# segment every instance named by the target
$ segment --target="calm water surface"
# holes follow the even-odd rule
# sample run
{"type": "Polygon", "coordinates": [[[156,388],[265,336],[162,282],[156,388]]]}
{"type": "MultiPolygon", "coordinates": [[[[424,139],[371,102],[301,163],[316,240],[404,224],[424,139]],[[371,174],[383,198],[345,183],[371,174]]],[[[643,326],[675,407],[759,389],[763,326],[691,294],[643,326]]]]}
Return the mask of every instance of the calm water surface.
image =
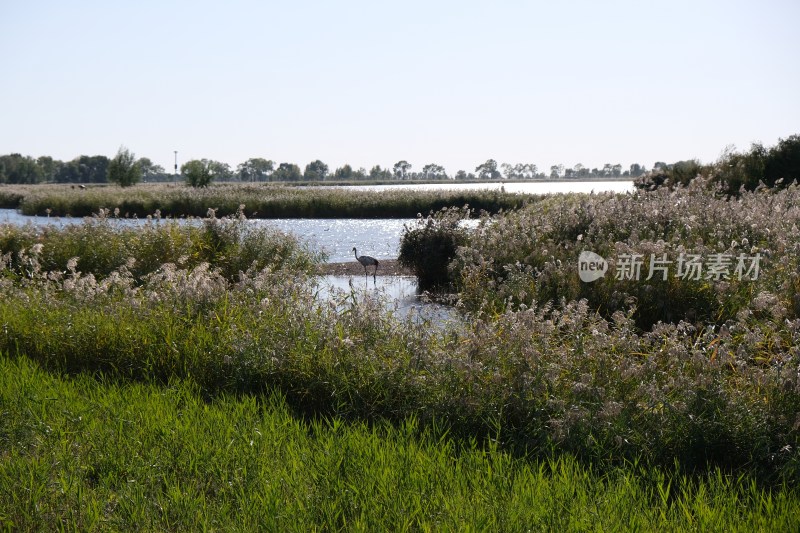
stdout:
{"type": "MultiPolygon", "coordinates": [[[[255,227],[269,227],[293,234],[309,244],[312,248],[325,251],[329,262],[355,261],[352,248],[357,247],[359,255],[370,255],[379,259],[397,258],[400,240],[405,225],[413,226],[415,219],[287,219],[265,220],[254,219],[247,222],[255,227]]],[[[424,323],[443,325],[456,319],[457,313],[450,307],[420,301],[415,278],[407,276],[382,276],[377,278],[357,276],[321,276],[317,284],[320,297],[338,300],[349,298],[362,298],[368,295],[380,295],[400,315],[424,323]]],[[[405,188],[428,190],[461,189],[503,189],[513,193],[552,194],[572,192],[628,192],[633,190],[632,182],[628,181],[588,182],[548,182],[504,183],[393,185],[371,186],[350,186],[354,190],[370,190],[377,191],[405,188]]],[[[82,218],[34,217],[21,215],[12,209],[0,209],[0,223],[64,226],[83,222],[82,218]]],[[[121,219],[120,224],[144,224],[147,219],[121,219]]]]}
{"type": "MultiPolygon", "coordinates": [[[[412,224],[414,219],[277,219],[263,220],[253,219],[248,222],[255,227],[269,227],[293,234],[305,241],[313,248],[324,251],[328,256],[328,262],[341,262],[354,260],[353,247],[357,247],[359,255],[371,255],[377,258],[397,258],[400,240],[404,224],[412,224]]],[[[50,224],[61,227],[70,224],[80,224],[83,218],[35,217],[21,215],[10,209],[0,209],[0,223],[46,225],[50,224]]],[[[146,219],[120,219],[121,224],[146,224],[146,219]]],[[[180,219],[184,224],[186,219],[180,219]]]]}
{"type": "Polygon", "coordinates": [[[633,192],[635,189],[631,180],[588,181],[562,181],[521,182],[513,183],[496,182],[466,183],[403,184],[352,186],[345,186],[352,190],[375,191],[382,191],[402,189],[421,190],[504,190],[510,193],[541,194],[554,194],[575,192],[582,193],[619,192],[617,193],[633,192]]]}
{"type": "Polygon", "coordinates": [[[416,279],[412,276],[389,276],[369,277],[360,276],[321,276],[317,283],[318,295],[320,299],[329,299],[338,303],[339,307],[345,308],[352,297],[359,300],[369,296],[379,296],[399,317],[407,318],[419,323],[429,323],[442,327],[448,324],[457,323],[460,319],[459,315],[454,308],[440,304],[424,301],[418,293],[416,279]]]}
{"type": "MultiPolygon", "coordinates": [[[[253,219],[248,222],[257,227],[263,226],[275,228],[295,235],[314,248],[326,252],[329,262],[340,262],[354,260],[352,248],[357,247],[359,255],[370,255],[379,259],[397,258],[400,240],[404,226],[413,224],[415,219],[287,219],[265,220],[253,219]]],[[[467,190],[504,188],[507,192],[539,194],[552,194],[572,192],[629,192],[633,190],[633,181],[593,181],[587,182],[555,181],[549,182],[450,184],[407,184],[372,186],[347,186],[355,190],[367,190],[378,191],[404,188],[408,189],[431,190],[458,189],[467,190]]],[[[36,217],[24,216],[11,209],[0,209],[0,223],[47,225],[52,224],[60,226],[82,222],[83,219],[36,217]]],[[[120,221],[126,224],[143,224],[145,219],[120,221]]]]}

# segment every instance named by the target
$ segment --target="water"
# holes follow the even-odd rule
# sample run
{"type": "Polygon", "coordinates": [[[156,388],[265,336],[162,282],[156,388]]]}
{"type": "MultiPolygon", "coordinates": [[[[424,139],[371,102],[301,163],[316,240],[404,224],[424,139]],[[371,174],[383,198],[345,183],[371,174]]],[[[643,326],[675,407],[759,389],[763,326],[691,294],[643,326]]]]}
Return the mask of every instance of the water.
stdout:
{"type": "Polygon", "coordinates": [[[28,223],[31,223],[35,225],[42,225],[53,224],[58,226],[62,226],[68,223],[78,223],[82,221],[82,219],[64,219],[44,217],[28,216],[22,215],[13,209],[0,209],[0,224],[8,223],[18,225],[24,225],[28,223]]]}
{"type": "Polygon", "coordinates": [[[383,299],[392,308],[398,317],[411,319],[419,323],[429,323],[442,327],[459,321],[459,314],[451,307],[427,301],[419,293],[417,286],[416,278],[412,276],[387,276],[375,277],[358,276],[320,276],[317,287],[319,291],[318,295],[320,299],[333,299],[340,302],[343,308],[346,304],[346,300],[352,297],[359,299],[369,296],[377,296],[383,299]]]}
{"type": "MultiPolygon", "coordinates": [[[[370,255],[379,259],[389,259],[397,257],[404,224],[412,224],[415,219],[273,219],[265,220],[253,219],[248,222],[255,227],[267,227],[293,234],[310,245],[314,250],[322,250],[327,254],[329,262],[342,262],[355,260],[352,250],[356,246],[360,255],[370,255]]],[[[39,226],[52,224],[58,227],[82,223],[83,218],[36,217],[21,215],[11,209],[0,209],[0,224],[7,223],[22,225],[29,223],[39,226]]],[[[147,219],[111,219],[114,223],[129,224],[144,224],[147,219]]],[[[186,223],[187,219],[179,219],[182,223],[186,223]]]]}
{"type": "MultiPolygon", "coordinates": [[[[401,189],[438,191],[439,190],[503,190],[509,193],[540,194],[581,193],[590,193],[611,192],[620,193],[633,192],[635,188],[632,180],[584,181],[576,181],[561,180],[557,181],[536,181],[507,183],[503,182],[457,183],[414,184],[410,183],[383,185],[360,185],[344,186],[349,189],[364,191],[384,191],[401,189]]],[[[337,186],[331,187],[332,188],[344,188],[337,186]]]]}
{"type": "Polygon", "coordinates": [[[404,225],[414,223],[414,219],[279,219],[275,220],[251,220],[250,223],[258,227],[270,227],[293,234],[307,242],[315,249],[322,250],[327,254],[329,262],[342,262],[355,260],[352,249],[356,246],[359,255],[370,255],[380,260],[397,258],[404,225]]]}
{"type": "MultiPolygon", "coordinates": [[[[308,244],[312,249],[325,251],[329,262],[355,261],[352,249],[357,247],[359,255],[368,255],[381,259],[392,259],[398,257],[400,241],[405,225],[413,226],[415,219],[275,219],[265,220],[253,219],[248,222],[255,227],[268,227],[291,233],[308,244]]],[[[357,296],[372,293],[382,294],[395,305],[399,314],[439,323],[449,320],[453,317],[453,310],[444,306],[422,302],[419,297],[415,278],[404,276],[382,276],[375,279],[358,276],[322,276],[319,283],[320,294],[327,297],[339,290],[352,293],[357,296]]],[[[632,181],[565,182],[490,183],[460,184],[409,184],[370,186],[350,186],[354,190],[369,190],[378,191],[402,188],[437,190],[448,189],[498,189],[502,187],[508,192],[538,194],[577,192],[589,193],[606,191],[627,192],[633,190],[632,181]]],[[[52,224],[60,227],[83,222],[82,218],[34,217],[21,215],[12,209],[0,209],[0,223],[45,225],[52,224]]],[[[143,224],[147,219],[119,219],[120,224],[143,224]]]]}
{"type": "MultiPolygon", "coordinates": [[[[249,222],[255,226],[271,227],[293,234],[308,243],[315,249],[325,251],[329,262],[341,262],[354,260],[352,249],[356,247],[360,255],[368,255],[381,259],[397,258],[404,225],[414,223],[414,219],[290,219],[262,220],[254,219],[249,222]]],[[[465,190],[504,188],[508,193],[551,194],[571,192],[628,192],[634,190],[632,181],[563,181],[507,183],[502,182],[476,183],[397,184],[373,186],[345,186],[353,190],[381,191],[404,188],[408,189],[431,190],[458,189],[465,190]]],[[[24,224],[30,222],[36,225],[52,224],[60,226],[82,222],[82,219],[35,217],[24,216],[11,209],[0,209],[0,223],[24,224]]],[[[124,224],[142,224],[146,219],[124,219],[124,224]]]]}

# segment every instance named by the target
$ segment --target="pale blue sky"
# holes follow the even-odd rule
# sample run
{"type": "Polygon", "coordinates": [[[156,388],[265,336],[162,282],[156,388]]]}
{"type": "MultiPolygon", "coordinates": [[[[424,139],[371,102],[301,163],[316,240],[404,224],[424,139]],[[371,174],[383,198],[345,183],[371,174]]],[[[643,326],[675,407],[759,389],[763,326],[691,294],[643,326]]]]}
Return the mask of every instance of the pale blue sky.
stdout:
{"type": "Polygon", "coordinates": [[[113,156],[121,144],[171,170],[176,149],[180,162],[205,157],[235,165],[253,156],[301,165],[320,158],[333,169],[347,162],[354,167],[389,166],[404,158],[417,170],[429,162],[469,171],[491,157],[499,162],[599,166],[605,163],[640,164],[695,158],[714,162],[728,143],[744,149],[756,140],[772,146],[779,138],[800,133],[800,4],[797,0],[733,1],[554,1],[444,2],[428,1],[156,2],[0,0],[0,154],[51,155],[65,161],[81,154],[113,156]]]}

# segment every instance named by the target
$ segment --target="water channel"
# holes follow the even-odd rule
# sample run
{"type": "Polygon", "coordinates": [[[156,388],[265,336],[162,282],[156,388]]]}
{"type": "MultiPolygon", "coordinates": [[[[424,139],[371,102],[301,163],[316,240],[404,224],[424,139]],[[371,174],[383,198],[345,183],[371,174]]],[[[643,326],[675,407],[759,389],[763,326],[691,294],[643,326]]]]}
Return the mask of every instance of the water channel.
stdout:
{"type": "MultiPolygon", "coordinates": [[[[314,249],[324,251],[330,263],[354,261],[353,247],[358,248],[359,255],[370,255],[378,259],[393,259],[397,257],[404,226],[413,224],[415,219],[275,219],[265,220],[253,219],[248,222],[257,227],[268,227],[293,234],[314,249]]],[[[437,322],[445,321],[452,314],[447,307],[422,302],[417,292],[416,279],[411,276],[380,276],[373,280],[372,276],[320,276],[318,288],[320,297],[330,297],[343,293],[384,295],[386,302],[393,302],[399,314],[404,315],[410,314],[419,319],[437,322]]],[[[508,192],[518,192],[538,194],[574,192],[630,192],[633,188],[631,181],[594,181],[590,182],[544,182],[522,183],[458,184],[362,186],[350,186],[362,190],[385,190],[398,187],[435,189],[448,188],[464,189],[475,188],[503,188],[508,192]]],[[[21,215],[12,209],[0,209],[0,223],[45,225],[52,224],[58,226],[83,222],[81,218],[35,217],[21,215]]],[[[144,224],[145,219],[122,219],[123,224],[144,224]]]]}

